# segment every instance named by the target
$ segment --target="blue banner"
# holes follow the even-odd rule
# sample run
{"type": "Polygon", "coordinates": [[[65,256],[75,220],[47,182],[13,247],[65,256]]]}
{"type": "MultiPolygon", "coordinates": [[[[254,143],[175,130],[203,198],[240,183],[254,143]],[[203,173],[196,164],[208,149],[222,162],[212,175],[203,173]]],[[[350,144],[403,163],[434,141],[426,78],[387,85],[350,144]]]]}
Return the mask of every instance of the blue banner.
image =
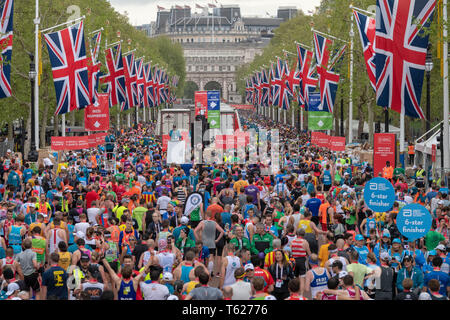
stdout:
{"type": "Polygon", "coordinates": [[[386,212],[391,210],[395,201],[395,191],[390,181],[384,178],[376,177],[367,182],[364,189],[364,200],[367,206],[370,209],[375,212],[386,212]]]}
{"type": "Polygon", "coordinates": [[[321,105],[321,98],[320,93],[310,93],[309,96],[309,103],[307,107],[307,111],[322,111],[324,110],[320,109],[321,105]]]}
{"type": "Polygon", "coordinates": [[[219,111],[220,109],[220,92],[218,91],[207,91],[207,101],[208,111],[219,111]]]}
{"type": "MultiPolygon", "coordinates": [[[[430,229],[432,222],[432,218],[430,212],[423,206],[419,204],[414,203],[405,206],[401,209],[396,219],[399,232],[410,241],[418,239],[426,235],[430,229]]],[[[427,248],[429,251],[435,248],[427,248]]]]}

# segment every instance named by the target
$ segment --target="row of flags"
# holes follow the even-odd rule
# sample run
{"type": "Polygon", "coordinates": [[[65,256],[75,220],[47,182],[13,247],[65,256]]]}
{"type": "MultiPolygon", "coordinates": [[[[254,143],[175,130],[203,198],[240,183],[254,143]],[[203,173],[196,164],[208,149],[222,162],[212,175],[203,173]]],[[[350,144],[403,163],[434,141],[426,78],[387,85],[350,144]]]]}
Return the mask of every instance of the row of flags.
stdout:
{"type": "MultiPolygon", "coordinates": [[[[362,13],[356,7],[353,13],[358,28],[370,84],[376,92],[376,100],[378,105],[415,118],[425,118],[420,105],[429,35],[424,32],[431,25],[436,4],[436,0],[377,0],[376,19],[362,13]]],[[[347,45],[343,46],[338,52],[332,55],[330,50],[334,41],[314,31],[314,53],[301,45],[297,44],[297,58],[293,68],[289,69],[287,61],[277,58],[276,66],[272,63],[268,72],[264,70],[257,72],[246,79],[246,101],[255,105],[266,106],[273,105],[284,109],[288,109],[292,100],[296,99],[301,107],[308,108],[310,95],[318,89],[321,101],[319,105],[319,110],[332,113],[338,85],[340,77],[337,71],[340,62],[345,52],[347,45]],[[263,77],[268,73],[268,78],[263,77]]]]}
{"type": "Polygon", "coordinates": [[[276,63],[271,63],[269,70],[263,69],[257,72],[250,77],[246,79],[246,101],[255,105],[266,106],[275,106],[286,110],[289,109],[292,101],[296,100],[301,107],[308,109],[310,95],[319,88],[322,103],[318,107],[319,110],[326,111],[332,113],[339,79],[339,74],[335,73],[340,61],[341,61],[347,47],[347,43],[336,52],[331,52],[333,41],[317,33],[314,33],[314,52],[297,43],[297,52],[295,61],[290,69],[286,52],[284,60],[278,57],[276,63]]]}
{"type": "MultiPolygon", "coordinates": [[[[177,87],[179,79],[176,75],[170,78],[166,70],[150,63],[144,63],[143,58],[136,59],[133,52],[123,56],[120,42],[105,51],[107,74],[101,74],[100,67],[99,54],[101,46],[102,32],[98,30],[90,41],[89,57],[87,53],[84,32],[84,21],[80,22],[59,31],[43,34],[48,50],[51,64],[57,103],[55,114],[63,114],[98,103],[99,86],[106,83],[109,96],[109,106],[119,105],[122,111],[135,107],[156,107],[164,103],[173,103],[176,99],[173,88],[177,87]]],[[[0,28],[0,44],[2,49],[0,59],[0,98],[10,97],[12,93],[10,80],[13,31],[13,0],[0,0],[0,11],[1,15],[0,28]]]]}
{"type": "MultiPolygon", "coordinates": [[[[202,6],[198,4],[197,4],[194,6],[198,9],[204,9],[208,7],[211,8],[216,8],[217,6],[215,4],[209,3],[208,2],[207,6],[202,6]]],[[[178,5],[175,5],[175,9],[180,9],[178,10],[185,9],[191,9],[191,7],[187,5],[182,6],[178,5]]],[[[157,6],[158,11],[166,10],[166,8],[158,5],[157,6]]],[[[216,2],[217,4],[217,1],[216,2]]]]}

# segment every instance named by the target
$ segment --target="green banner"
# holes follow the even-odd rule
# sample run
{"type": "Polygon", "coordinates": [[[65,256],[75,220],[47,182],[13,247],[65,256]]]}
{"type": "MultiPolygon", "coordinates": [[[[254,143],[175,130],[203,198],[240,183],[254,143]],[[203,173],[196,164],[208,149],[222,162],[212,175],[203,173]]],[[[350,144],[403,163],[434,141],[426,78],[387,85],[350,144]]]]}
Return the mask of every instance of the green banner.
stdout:
{"type": "Polygon", "coordinates": [[[318,111],[312,111],[308,112],[308,130],[332,130],[333,128],[333,114],[328,112],[318,111]]]}
{"type": "Polygon", "coordinates": [[[220,121],[220,110],[208,110],[208,122],[210,126],[210,129],[219,129],[221,128],[220,121]]]}

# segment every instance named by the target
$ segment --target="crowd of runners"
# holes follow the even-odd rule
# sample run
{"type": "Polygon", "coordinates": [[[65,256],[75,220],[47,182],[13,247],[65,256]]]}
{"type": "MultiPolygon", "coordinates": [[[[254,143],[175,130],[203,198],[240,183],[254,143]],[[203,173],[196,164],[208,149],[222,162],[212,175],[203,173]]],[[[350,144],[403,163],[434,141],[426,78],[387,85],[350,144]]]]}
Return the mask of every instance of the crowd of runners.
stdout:
{"type": "Polygon", "coordinates": [[[447,179],[429,180],[421,167],[413,169],[415,174],[407,176],[404,169],[387,165],[381,173],[374,173],[370,164],[362,162],[353,153],[337,153],[310,145],[309,135],[289,126],[271,122],[255,114],[247,113],[241,119],[245,128],[279,129],[280,135],[281,170],[266,176],[262,162],[248,163],[166,165],[161,140],[154,136],[154,122],[108,134],[106,144],[94,149],[65,153],[58,162],[47,161],[35,171],[11,152],[0,159],[0,268],[1,278],[0,299],[9,300],[312,300],[446,300],[450,291],[449,217],[450,205],[447,179]],[[427,206],[433,218],[432,228],[424,237],[412,242],[402,237],[396,225],[396,216],[401,208],[410,202],[427,206]],[[375,176],[383,176],[392,182],[396,191],[396,201],[390,212],[373,212],[365,206],[363,195],[364,184],[375,176]],[[202,196],[201,205],[185,215],[185,203],[194,191],[202,196]]]}

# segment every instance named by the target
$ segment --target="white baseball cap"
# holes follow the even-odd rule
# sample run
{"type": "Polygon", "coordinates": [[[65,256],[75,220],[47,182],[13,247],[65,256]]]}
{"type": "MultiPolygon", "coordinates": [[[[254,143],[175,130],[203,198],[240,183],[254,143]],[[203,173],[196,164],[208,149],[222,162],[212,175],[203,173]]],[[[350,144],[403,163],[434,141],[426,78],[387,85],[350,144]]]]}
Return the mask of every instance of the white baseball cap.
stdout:
{"type": "Polygon", "coordinates": [[[169,272],[165,272],[163,275],[163,280],[167,281],[171,281],[173,280],[173,276],[172,273],[169,272]]]}
{"type": "Polygon", "coordinates": [[[247,263],[249,264],[246,264],[244,268],[246,270],[244,271],[250,270],[254,270],[254,265],[251,263],[247,263]]]}
{"type": "Polygon", "coordinates": [[[178,297],[174,295],[170,295],[167,299],[168,300],[179,300],[179,298],[178,297]]]}
{"type": "Polygon", "coordinates": [[[180,223],[184,225],[187,225],[189,222],[189,218],[188,218],[185,216],[184,216],[180,219],[180,223]]]}
{"type": "Polygon", "coordinates": [[[7,288],[7,292],[6,295],[8,296],[12,295],[15,291],[20,290],[20,289],[19,285],[15,282],[11,283],[10,283],[7,288]]]}
{"type": "Polygon", "coordinates": [[[446,251],[446,247],[442,244],[440,244],[434,248],[436,249],[434,250],[446,251]]]}

